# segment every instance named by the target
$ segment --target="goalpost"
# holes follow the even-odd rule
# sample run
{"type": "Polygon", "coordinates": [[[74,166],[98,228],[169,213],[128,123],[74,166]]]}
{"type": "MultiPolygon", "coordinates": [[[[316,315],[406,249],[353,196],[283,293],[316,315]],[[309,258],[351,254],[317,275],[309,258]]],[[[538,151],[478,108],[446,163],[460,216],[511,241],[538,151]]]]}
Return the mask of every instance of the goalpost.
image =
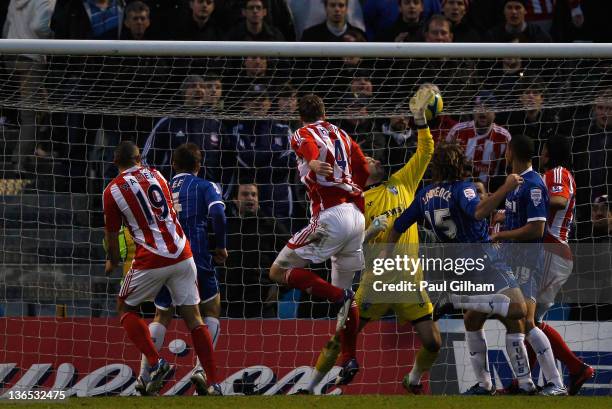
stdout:
{"type": "MultiPolygon", "coordinates": [[[[422,82],[438,85],[444,98],[444,118],[430,125],[436,142],[445,139],[455,121],[470,121],[476,108],[496,113],[494,122],[514,133],[524,133],[535,139],[538,148],[551,135],[562,134],[570,138],[577,184],[576,224],[571,237],[578,254],[576,272],[558,297],[558,303],[547,317],[569,344],[599,375],[583,389],[585,394],[611,394],[612,337],[610,240],[602,219],[609,205],[608,190],[612,180],[612,47],[608,44],[512,44],[163,42],[43,40],[0,40],[4,63],[0,71],[0,318],[0,394],[43,388],[67,391],[68,395],[132,394],[140,359],[118,324],[114,304],[120,277],[104,277],[102,189],[116,175],[111,153],[119,141],[129,139],[138,143],[146,163],[170,174],[169,156],[173,148],[168,141],[195,141],[205,152],[203,175],[222,186],[228,211],[228,264],[218,269],[223,307],[221,333],[216,354],[226,393],[269,394],[293,392],[307,383],[316,357],[334,329],[329,305],[298,292],[279,289],[267,280],[267,270],[288,237],[307,223],[308,213],[304,190],[295,176],[288,140],[298,125],[294,99],[311,91],[323,96],[329,119],[351,133],[367,154],[381,160],[387,171],[397,171],[414,152],[416,141],[406,102],[422,82]],[[239,185],[258,184],[259,218],[251,217],[252,207],[238,205],[239,185]]],[[[331,383],[340,368],[333,369],[316,391],[322,393],[401,393],[401,379],[409,370],[419,344],[409,325],[400,327],[391,318],[368,325],[357,344],[362,371],[350,387],[334,388],[331,383]]],[[[429,389],[435,393],[456,393],[473,384],[461,320],[442,320],[443,350],[429,377],[429,389]]],[[[191,393],[188,382],[193,356],[183,325],[174,323],[162,352],[178,367],[164,394],[191,393]]],[[[498,388],[511,377],[499,324],[487,323],[491,365],[498,388]]],[[[479,174],[484,159],[476,153],[473,174],[493,190],[503,169],[479,174]]],[[[330,273],[325,266],[317,266],[323,277],[330,273]]]]}

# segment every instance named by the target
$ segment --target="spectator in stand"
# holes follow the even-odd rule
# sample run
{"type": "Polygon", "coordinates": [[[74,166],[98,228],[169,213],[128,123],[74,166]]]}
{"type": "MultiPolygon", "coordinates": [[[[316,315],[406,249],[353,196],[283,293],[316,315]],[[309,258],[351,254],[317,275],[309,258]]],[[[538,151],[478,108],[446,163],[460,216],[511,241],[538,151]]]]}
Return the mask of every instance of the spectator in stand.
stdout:
{"type": "Polygon", "coordinates": [[[270,25],[264,20],[268,13],[268,9],[264,0],[246,0],[242,8],[242,13],[245,18],[243,22],[239,23],[231,30],[227,36],[227,40],[232,41],[284,41],[285,39],[282,33],[275,27],[270,25]]]}
{"type": "Polygon", "coordinates": [[[612,42],[612,26],[609,22],[609,16],[612,15],[612,2],[595,0],[557,0],[555,3],[551,33],[556,42],[588,41],[599,42],[612,42]]]}
{"type": "Polygon", "coordinates": [[[508,130],[496,124],[495,120],[496,114],[492,109],[496,102],[493,92],[483,91],[476,97],[473,120],[456,124],[449,132],[447,136],[447,142],[458,142],[465,150],[466,159],[473,161],[473,176],[488,184],[488,191],[495,191],[498,186],[505,179],[504,155],[507,145],[511,138],[508,130]]]}
{"type": "Polygon", "coordinates": [[[140,1],[135,1],[128,4],[125,9],[124,16],[124,29],[121,35],[121,39],[130,40],[147,40],[152,39],[148,30],[150,26],[150,9],[146,4],[140,1]]]}
{"type": "MultiPolygon", "coordinates": [[[[554,112],[543,108],[545,98],[543,87],[537,81],[526,79],[522,83],[518,82],[522,90],[520,95],[521,109],[500,116],[499,122],[505,124],[511,135],[517,135],[521,134],[530,137],[534,142],[534,148],[536,153],[540,152],[542,143],[555,133],[556,135],[556,128],[555,124],[559,122],[554,112]]],[[[534,169],[539,169],[539,160],[537,156],[532,161],[534,169]]]]}
{"type": "MultiPolygon", "coordinates": [[[[302,39],[305,30],[326,20],[327,10],[325,0],[311,0],[307,1],[301,0],[287,0],[294,19],[297,38],[302,39]]],[[[346,15],[346,21],[363,32],[365,33],[365,25],[360,0],[347,0],[346,3],[347,10],[346,15]]]]}
{"type": "MultiPolygon", "coordinates": [[[[3,30],[3,38],[14,39],[42,39],[51,38],[53,34],[50,28],[50,22],[56,0],[12,0],[9,5],[5,24],[3,30]]],[[[17,55],[6,56],[6,65],[18,85],[20,98],[25,101],[33,97],[44,99],[45,92],[40,89],[44,85],[43,73],[46,68],[46,59],[44,55],[37,54],[17,55]]],[[[37,133],[36,112],[28,110],[20,110],[20,127],[19,140],[13,148],[11,156],[16,170],[20,171],[25,170],[25,165],[34,155],[37,143],[41,137],[37,133]]]]}
{"type": "Polygon", "coordinates": [[[372,118],[368,118],[368,109],[369,99],[362,97],[348,97],[342,100],[346,103],[344,115],[344,119],[340,120],[338,126],[346,131],[361,148],[365,156],[371,157],[384,163],[388,161],[386,149],[387,146],[385,137],[382,132],[375,130],[375,122],[372,118]]]}
{"type": "MultiPolygon", "coordinates": [[[[286,41],[296,41],[296,30],[294,24],[294,20],[287,0],[265,0],[264,6],[268,11],[264,21],[269,25],[277,28],[282,34],[286,41]]],[[[242,11],[244,7],[244,0],[220,0],[217,10],[217,17],[222,27],[234,27],[241,24],[244,19],[244,15],[242,11]]]]}
{"type": "Polygon", "coordinates": [[[275,112],[276,114],[285,118],[284,124],[287,128],[288,136],[291,137],[291,134],[296,130],[302,126],[298,118],[298,108],[297,91],[291,83],[287,82],[280,87],[279,91],[276,95],[276,107],[275,112]]]}
{"type": "MultiPolygon", "coordinates": [[[[360,29],[350,24],[347,20],[348,6],[349,0],[322,0],[325,6],[326,20],[320,24],[309,27],[303,33],[301,41],[308,42],[331,42],[342,41],[342,36],[349,30],[356,31],[365,37],[365,33],[360,29]]],[[[313,0],[315,3],[317,0],[313,0]]]]}
{"type": "Polygon", "coordinates": [[[277,75],[276,60],[268,57],[258,56],[250,56],[242,58],[242,66],[236,77],[232,76],[225,77],[229,81],[225,84],[228,91],[227,93],[230,101],[226,101],[226,107],[230,109],[239,110],[243,107],[242,99],[251,88],[255,85],[261,85],[266,89],[273,90],[282,79],[282,75],[277,75]]]}
{"type": "Polygon", "coordinates": [[[612,207],[610,206],[610,202],[607,195],[602,195],[594,199],[591,209],[591,213],[592,233],[588,236],[592,236],[595,241],[599,241],[610,240],[612,236],[612,207]]]}
{"type": "MultiPolygon", "coordinates": [[[[342,42],[366,42],[367,40],[360,31],[348,30],[342,37],[342,42]]],[[[355,56],[351,57],[343,57],[343,68],[355,68],[359,67],[361,62],[363,61],[361,57],[355,56]]]]}
{"type": "MultiPolygon", "coordinates": [[[[126,91],[112,86],[117,76],[120,58],[96,56],[81,57],[53,56],[50,60],[50,66],[57,71],[49,76],[50,81],[61,81],[60,87],[62,94],[63,102],[78,105],[84,103],[90,103],[93,97],[98,101],[105,97],[109,99],[119,98],[126,91]]],[[[120,40],[123,23],[123,2],[118,0],[66,0],[57,2],[51,20],[51,27],[57,39],[94,40],[120,40]]],[[[100,115],[77,113],[68,113],[60,120],[66,127],[66,159],[70,174],[71,192],[78,193],[99,191],[104,187],[95,185],[104,179],[98,175],[95,163],[101,159],[95,156],[94,146],[100,129],[117,129],[116,118],[104,117],[100,115]],[[87,177],[94,174],[93,179],[87,177]]]]}
{"type": "MultiPolygon", "coordinates": [[[[290,149],[290,138],[285,125],[271,119],[247,119],[238,121],[233,128],[234,148],[238,155],[238,180],[253,180],[260,188],[260,200],[263,204],[262,208],[266,215],[282,219],[289,226],[290,222],[288,218],[292,216],[292,196],[289,183],[290,168],[295,166],[295,157],[290,149]]],[[[247,92],[247,98],[243,99],[245,117],[252,118],[268,118],[272,103],[272,99],[268,89],[262,85],[253,85],[247,92]]]]}
{"type": "Polygon", "coordinates": [[[571,17],[574,21],[575,27],[581,27],[584,22],[584,16],[580,6],[581,0],[557,0],[553,1],[547,0],[528,0],[526,3],[526,21],[540,26],[544,32],[549,33],[551,32],[551,27],[555,9],[559,3],[565,3],[571,11],[571,17]]]}
{"type": "Polygon", "coordinates": [[[453,42],[477,42],[481,41],[480,36],[476,29],[473,28],[466,17],[467,12],[469,5],[469,0],[442,0],[442,6],[443,14],[452,24],[453,42]]]}
{"type": "Polygon", "coordinates": [[[452,23],[445,16],[441,15],[433,15],[425,26],[425,31],[424,36],[425,42],[442,43],[448,43],[453,42],[452,23]]]}
{"type": "MultiPolygon", "coordinates": [[[[174,150],[183,143],[192,142],[202,149],[203,161],[199,176],[213,182],[220,183],[225,191],[233,176],[232,169],[235,165],[235,155],[232,151],[233,147],[231,137],[225,132],[225,128],[221,121],[214,119],[165,117],[158,121],[148,138],[142,153],[143,161],[147,165],[156,168],[169,180],[172,175],[171,162],[171,155],[174,150]]],[[[203,111],[212,111],[219,105],[220,95],[220,79],[216,76],[212,75],[204,78],[199,76],[188,76],[183,82],[181,90],[184,100],[184,109],[194,112],[203,111]]]]}
{"type": "Polygon", "coordinates": [[[405,165],[409,159],[414,153],[416,149],[416,135],[410,127],[410,121],[408,117],[403,116],[391,117],[380,126],[385,139],[388,150],[387,161],[382,162],[387,174],[391,174],[395,172],[405,165]]]}
{"type": "Polygon", "coordinates": [[[224,267],[219,269],[223,294],[221,298],[227,316],[233,318],[275,318],[277,301],[278,287],[269,280],[267,270],[291,235],[276,218],[266,216],[260,212],[258,185],[251,183],[239,184],[232,203],[228,203],[226,212],[227,218],[227,246],[229,256],[225,263],[224,267]]]}
{"type": "MultiPolygon", "coordinates": [[[[592,111],[592,119],[590,123],[573,131],[574,142],[572,147],[575,179],[577,186],[577,193],[576,198],[579,212],[583,204],[590,203],[592,198],[612,194],[612,88],[608,88],[594,103],[592,111]]],[[[588,216],[584,213],[577,216],[578,220],[585,220],[588,216]]]]}
{"type": "Polygon", "coordinates": [[[182,41],[215,41],[221,39],[221,30],[218,24],[215,11],[217,0],[189,0],[189,9],[179,18],[173,21],[169,29],[172,34],[170,39],[182,41]]]}
{"type": "Polygon", "coordinates": [[[56,6],[51,21],[51,28],[54,32],[57,39],[64,39],[115,40],[120,39],[123,17],[123,8],[119,0],[67,0],[65,1],[59,1],[56,6]]]}
{"type": "MultiPolygon", "coordinates": [[[[368,40],[372,41],[382,35],[389,27],[395,23],[400,13],[398,0],[365,0],[364,10],[363,10],[366,27],[366,32],[368,40]]],[[[428,20],[430,16],[443,12],[440,5],[440,0],[423,0],[424,9],[423,14],[423,20],[428,20]]]]}
{"type": "Polygon", "coordinates": [[[527,12],[527,0],[505,0],[503,12],[505,20],[503,24],[497,26],[490,30],[488,34],[488,40],[492,42],[509,42],[518,38],[520,43],[547,43],[552,41],[550,35],[544,31],[540,26],[526,21],[525,19],[527,12]]]}
{"type": "Polygon", "coordinates": [[[423,0],[398,0],[399,4],[400,14],[394,24],[377,39],[377,41],[390,42],[412,42],[423,41],[424,22],[423,15],[423,0]]]}

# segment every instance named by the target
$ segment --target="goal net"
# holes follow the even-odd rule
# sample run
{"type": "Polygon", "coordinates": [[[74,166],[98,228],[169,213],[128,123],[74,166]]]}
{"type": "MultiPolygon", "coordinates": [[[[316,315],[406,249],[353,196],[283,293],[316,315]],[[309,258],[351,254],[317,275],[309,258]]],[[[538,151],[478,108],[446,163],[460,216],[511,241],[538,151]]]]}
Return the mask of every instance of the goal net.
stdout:
{"type": "MultiPolygon", "coordinates": [[[[201,146],[204,154],[201,176],[221,185],[228,218],[228,262],[217,269],[222,301],[221,330],[216,352],[225,394],[272,394],[293,392],[308,383],[318,353],[333,332],[336,311],[329,303],[272,284],[266,275],[271,263],[291,235],[306,225],[309,215],[307,197],[295,173],[295,158],[288,145],[292,133],[300,126],[296,111],[297,98],[312,92],[324,98],[328,119],[352,135],[367,155],[381,161],[388,175],[400,169],[416,150],[416,131],[407,106],[408,98],[424,83],[436,84],[444,98],[444,112],[430,125],[436,144],[463,131],[502,136],[524,134],[533,139],[539,152],[533,166],[538,168],[541,145],[552,135],[565,135],[570,143],[577,189],[575,222],[569,236],[575,252],[575,271],[546,317],[580,358],[596,369],[598,375],[584,386],[583,394],[611,394],[612,336],[612,283],[610,198],[612,179],[612,54],[607,46],[557,44],[483,44],[479,45],[218,43],[30,41],[0,40],[0,83],[0,317],[0,394],[44,388],[65,391],[69,395],[133,394],[140,358],[119,325],[114,306],[121,277],[104,276],[102,190],[118,171],[112,163],[114,147],[122,140],[132,140],[140,147],[144,162],[171,178],[171,153],[180,143],[193,142],[201,146]]],[[[401,380],[408,373],[420,344],[410,324],[399,325],[391,312],[380,321],[370,323],[358,339],[358,356],[362,369],[351,386],[338,388],[331,384],[340,367],[335,367],[321,383],[316,393],[402,393],[401,380]]],[[[462,321],[456,316],[440,321],[443,349],[426,382],[432,393],[459,393],[474,384],[462,321]]],[[[161,353],[177,366],[162,392],[166,394],[192,394],[189,376],[195,358],[183,323],[172,323],[161,353]]],[[[493,192],[505,176],[503,153],[484,143],[467,151],[472,177],[493,192]]],[[[486,325],[491,370],[499,389],[513,377],[505,352],[503,328],[493,320],[486,325]]],[[[316,265],[316,272],[329,279],[329,265],[316,265]]],[[[143,306],[143,314],[150,319],[154,310],[150,303],[143,306]]],[[[432,237],[422,228],[422,246],[432,237]]],[[[128,254],[131,247],[128,237],[121,247],[128,254]]]]}

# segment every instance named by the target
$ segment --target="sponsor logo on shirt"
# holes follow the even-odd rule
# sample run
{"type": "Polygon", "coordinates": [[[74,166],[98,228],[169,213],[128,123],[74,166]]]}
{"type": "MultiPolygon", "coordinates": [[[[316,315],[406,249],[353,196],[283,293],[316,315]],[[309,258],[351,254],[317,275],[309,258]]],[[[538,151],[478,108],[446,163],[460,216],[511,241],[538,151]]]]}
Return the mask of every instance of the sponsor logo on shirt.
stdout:
{"type": "Polygon", "coordinates": [[[552,186],[551,191],[553,193],[559,193],[563,191],[563,186],[559,185],[555,185],[557,186],[552,186]]]}

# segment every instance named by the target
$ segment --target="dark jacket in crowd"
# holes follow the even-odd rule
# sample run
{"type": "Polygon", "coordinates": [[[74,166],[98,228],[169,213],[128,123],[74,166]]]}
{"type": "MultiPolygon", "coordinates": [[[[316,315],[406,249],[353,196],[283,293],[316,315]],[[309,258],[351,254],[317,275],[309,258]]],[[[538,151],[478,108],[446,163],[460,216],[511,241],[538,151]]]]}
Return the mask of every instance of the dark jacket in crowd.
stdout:
{"type": "Polygon", "coordinates": [[[188,118],[175,118],[165,117],[158,122],[147,139],[142,154],[143,159],[146,164],[157,169],[169,180],[173,173],[171,165],[172,152],[180,145],[189,142],[194,143],[203,150],[203,161],[201,170],[199,175],[210,181],[220,183],[224,185],[230,183],[232,176],[231,172],[235,165],[235,155],[232,150],[231,136],[226,133],[223,125],[220,121],[212,119],[188,118]]]}
{"type": "Polygon", "coordinates": [[[365,33],[360,29],[354,26],[347,22],[347,28],[345,32],[338,36],[333,33],[328,29],[326,21],[325,21],[320,24],[312,26],[303,31],[301,41],[308,42],[342,42],[342,36],[348,31],[355,31],[361,33],[365,38],[365,33]]]}
{"type": "Polygon", "coordinates": [[[267,305],[262,302],[267,299],[276,285],[269,280],[268,273],[269,269],[278,254],[290,237],[289,231],[274,218],[262,216],[240,217],[234,204],[228,203],[226,212],[227,218],[227,240],[228,258],[223,268],[219,268],[222,287],[222,300],[225,305],[226,316],[240,318],[269,317],[275,317],[275,302],[267,305]]]}
{"type": "Polygon", "coordinates": [[[169,30],[172,34],[172,40],[185,41],[216,41],[221,39],[222,35],[216,21],[211,17],[203,27],[199,27],[195,20],[193,20],[191,14],[186,14],[174,22],[169,22],[169,30]]]}
{"type": "MultiPolygon", "coordinates": [[[[612,129],[602,129],[593,121],[587,127],[574,130],[573,135],[573,143],[572,147],[574,170],[574,174],[577,186],[577,205],[591,203],[594,197],[612,193],[612,129]]],[[[583,213],[583,219],[587,216],[583,213]]]]}
{"type": "Polygon", "coordinates": [[[460,23],[452,26],[453,42],[457,43],[468,42],[481,42],[481,37],[477,30],[472,27],[464,18],[460,23]]]}
{"type": "Polygon", "coordinates": [[[379,37],[376,41],[385,42],[395,42],[398,36],[403,33],[407,33],[406,37],[404,38],[402,42],[416,42],[423,41],[424,26],[422,21],[415,23],[405,23],[401,16],[400,16],[392,26],[379,37]]]}
{"type": "Polygon", "coordinates": [[[248,31],[245,21],[239,23],[228,33],[227,38],[228,41],[285,41],[283,34],[275,27],[270,25],[265,22],[263,24],[262,32],[255,34],[248,31]]]}
{"type": "MultiPolygon", "coordinates": [[[[286,0],[265,0],[268,12],[264,21],[269,25],[276,27],[282,34],[286,41],[296,41],[296,36],[293,17],[289,8],[286,0]]],[[[221,27],[234,27],[245,19],[242,15],[242,10],[245,0],[216,0],[215,5],[215,17],[221,27]]]]}
{"type": "MultiPolygon", "coordinates": [[[[58,0],[53,14],[51,20],[50,26],[54,33],[56,39],[103,39],[108,40],[119,39],[123,21],[123,7],[120,8],[117,30],[110,30],[101,37],[94,36],[90,20],[84,5],[83,0],[58,0]]],[[[123,2],[116,0],[116,5],[121,6],[123,2]]]]}
{"type": "Polygon", "coordinates": [[[488,41],[493,42],[506,43],[518,39],[520,43],[548,43],[552,42],[550,35],[543,30],[539,25],[527,23],[525,30],[520,33],[508,33],[505,28],[505,24],[498,25],[489,31],[487,37],[488,41]]]}

